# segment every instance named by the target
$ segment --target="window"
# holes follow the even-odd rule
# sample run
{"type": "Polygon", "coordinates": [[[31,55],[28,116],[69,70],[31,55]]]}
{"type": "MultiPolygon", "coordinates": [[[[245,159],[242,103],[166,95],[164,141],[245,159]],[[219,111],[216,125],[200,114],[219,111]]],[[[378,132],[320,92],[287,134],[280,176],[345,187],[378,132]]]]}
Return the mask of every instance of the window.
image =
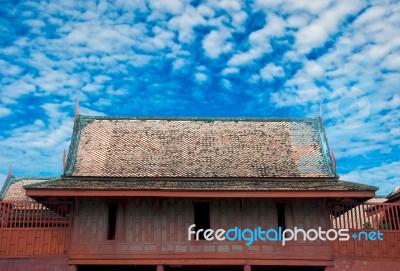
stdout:
{"type": "Polygon", "coordinates": [[[123,240],[124,238],[125,224],[125,202],[111,201],[108,204],[108,213],[107,234],[107,240],[123,240]]]}
{"type": "Polygon", "coordinates": [[[276,204],[277,210],[277,214],[278,228],[281,227],[282,229],[282,231],[286,229],[285,212],[285,203],[278,203],[276,204]]]}
{"type": "Polygon", "coordinates": [[[117,203],[113,202],[109,203],[108,224],[107,239],[110,240],[115,240],[116,227],[117,219],[117,203]]]}
{"type": "Polygon", "coordinates": [[[278,227],[282,227],[282,231],[286,229],[290,229],[294,227],[294,217],[292,203],[293,202],[287,201],[283,202],[278,202],[276,203],[277,217],[278,227]]]}
{"type": "Polygon", "coordinates": [[[205,240],[204,235],[204,230],[209,229],[210,227],[210,217],[209,206],[209,202],[194,202],[194,223],[196,226],[195,230],[198,231],[199,229],[203,229],[203,231],[199,232],[199,236],[198,239],[201,240],[205,240]]]}

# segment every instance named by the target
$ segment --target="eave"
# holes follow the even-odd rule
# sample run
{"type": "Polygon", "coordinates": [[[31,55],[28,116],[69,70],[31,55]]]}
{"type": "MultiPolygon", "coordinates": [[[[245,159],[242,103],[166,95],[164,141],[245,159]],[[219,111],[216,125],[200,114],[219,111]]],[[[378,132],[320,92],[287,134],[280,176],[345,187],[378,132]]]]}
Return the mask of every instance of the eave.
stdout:
{"type": "Polygon", "coordinates": [[[34,189],[32,188],[26,191],[27,196],[34,198],[43,197],[184,197],[207,198],[347,198],[372,198],[376,195],[374,191],[172,191],[150,190],[65,190],[43,189],[34,189]]]}

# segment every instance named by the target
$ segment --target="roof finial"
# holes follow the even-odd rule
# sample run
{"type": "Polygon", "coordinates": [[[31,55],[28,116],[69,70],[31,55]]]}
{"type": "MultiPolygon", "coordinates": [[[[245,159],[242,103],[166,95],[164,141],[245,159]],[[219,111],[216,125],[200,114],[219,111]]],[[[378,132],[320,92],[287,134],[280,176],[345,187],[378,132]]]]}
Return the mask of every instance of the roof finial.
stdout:
{"type": "Polygon", "coordinates": [[[76,98],[75,113],[75,118],[77,118],[79,114],[79,97],[78,94],[76,98]]]}
{"type": "Polygon", "coordinates": [[[65,170],[66,166],[66,149],[64,149],[63,154],[63,162],[62,160],[63,164],[63,170],[65,170]]]}
{"type": "Polygon", "coordinates": [[[8,170],[8,172],[7,177],[12,176],[12,167],[10,163],[8,170]]]}
{"type": "Polygon", "coordinates": [[[333,147],[331,151],[332,161],[332,167],[335,174],[336,174],[336,159],[334,154],[333,147]]]}

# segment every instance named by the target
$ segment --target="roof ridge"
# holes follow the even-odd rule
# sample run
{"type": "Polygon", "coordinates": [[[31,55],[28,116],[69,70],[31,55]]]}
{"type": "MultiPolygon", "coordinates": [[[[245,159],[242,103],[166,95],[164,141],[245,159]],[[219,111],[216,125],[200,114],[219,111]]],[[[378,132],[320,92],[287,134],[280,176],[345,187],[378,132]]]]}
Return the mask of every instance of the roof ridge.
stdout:
{"type": "Polygon", "coordinates": [[[313,122],[318,121],[318,117],[202,117],[180,116],[93,116],[79,115],[80,121],[87,120],[163,120],[170,121],[174,120],[179,121],[292,121],[296,122],[313,121],[313,122]]]}

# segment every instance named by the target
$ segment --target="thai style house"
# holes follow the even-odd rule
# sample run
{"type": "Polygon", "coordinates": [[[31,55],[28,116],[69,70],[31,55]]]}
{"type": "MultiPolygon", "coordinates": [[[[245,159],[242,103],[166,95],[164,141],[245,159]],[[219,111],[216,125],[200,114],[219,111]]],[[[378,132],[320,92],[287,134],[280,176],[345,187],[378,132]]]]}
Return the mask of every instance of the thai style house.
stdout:
{"type": "Polygon", "coordinates": [[[375,196],[376,187],[343,181],[338,178],[334,157],[329,150],[321,118],[281,119],[268,118],[254,119],[234,119],[91,117],[77,115],[75,122],[70,147],[62,176],[51,178],[16,178],[10,173],[0,195],[0,270],[80,270],[171,270],[315,270],[380,270],[387,271],[400,270],[400,238],[399,203],[369,203],[365,201],[375,196]],[[295,227],[323,231],[333,229],[331,239],[321,238],[290,239],[290,232],[281,232],[295,227]],[[335,232],[346,227],[350,237],[345,241],[334,238],[335,232]],[[269,233],[253,234],[254,229],[273,229],[269,233]],[[236,229],[233,235],[222,235],[227,229],[236,229]],[[247,233],[240,236],[239,230],[247,233]],[[288,238],[283,245],[282,238],[288,238]]]}

